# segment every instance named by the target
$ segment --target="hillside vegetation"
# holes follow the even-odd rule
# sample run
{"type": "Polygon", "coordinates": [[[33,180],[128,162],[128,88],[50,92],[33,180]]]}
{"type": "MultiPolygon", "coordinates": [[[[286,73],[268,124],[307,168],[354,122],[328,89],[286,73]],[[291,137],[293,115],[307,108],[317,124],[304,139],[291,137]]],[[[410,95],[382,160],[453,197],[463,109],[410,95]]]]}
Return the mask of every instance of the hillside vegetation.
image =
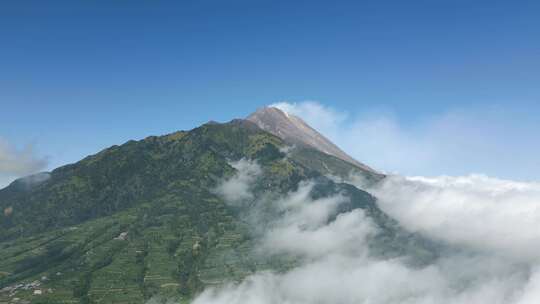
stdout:
{"type": "MultiPolygon", "coordinates": [[[[361,207],[379,228],[380,233],[371,239],[372,252],[384,257],[411,255],[420,263],[433,258],[431,245],[420,238],[403,230],[377,207],[376,199],[369,194],[350,185],[333,182],[326,175],[345,177],[350,173],[363,174],[362,170],[346,162],[318,151],[304,148],[288,151],[281,139],[261,130],[249,121],[237,120],[225,124],[209,123],[188,132],[178,132],[163,136],[148,138],[111,147],[76,163],[59,168],[37,181],[21,179],[0,191],[0,271],[0,303],[143,303],[150,298],[172,299],[187,302],[205,287],[239,280],[259,270],[284,271],[296,263],[297,257],[277,256],[264,258],[253,253],[257,243],[257,231],[247,219],[251,210],[261,204],[298,189],[300,182],[313,181],[315,185],[311,194],[314,198],[342,194],[351,199],[342,208],[341,213],[361,207]],[[254,161],[260,166],[261,172],[252,189],[254,196],[250,203],[233,206],[214,190],[222,181],[234,175],[237,171],[230,163],[242,159],[254,161]]],[[[280,214],[270,207],[260,220],[261,228],[280,214]]],[[[365,180],[376,183],[380,177],[368,173],[365,180]]]]}

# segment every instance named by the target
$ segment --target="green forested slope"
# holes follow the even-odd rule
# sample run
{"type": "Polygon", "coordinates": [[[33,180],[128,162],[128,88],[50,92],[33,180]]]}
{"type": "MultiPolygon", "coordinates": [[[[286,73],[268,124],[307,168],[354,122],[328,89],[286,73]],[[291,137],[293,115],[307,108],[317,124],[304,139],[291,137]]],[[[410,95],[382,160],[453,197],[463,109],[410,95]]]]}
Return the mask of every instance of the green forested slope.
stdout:
{"type": "MultiPolygon", "coordinates": [[[[244,158],[255,160],[263,168],[254,190],[256,194],[279,196],[296,189],[300,181],[311,180],[318,181],[311,195],[322,197],[343,193],[352,199],[345,209],[363,208],[380,228],[381,233],[372,240],[374,251],[386,257],[409,253],[425,260],[431,258],[431,253],[419,238],[403,231],[377,207],[375,199],[369,194],[349,185],[335,183],[323,176],[327,174],[345,176],[352,170],[361,175],[361,170],[347,163],[314,150],[296,151],[287,156],[279,150],[285,146],[280,139],[243,120],[223,124],[207,124],[193,130],[128,142],[120,146],[114,146],[74,164],[55,169],[47,180],[34,183],[20,180],[0,191],[0,244],[0,295],[0,303],[22,302],[43,303],[142,303],[152,297],[174,298],[188,301],[204,287],[242,278],[260,269],[284,270],[295,263],[295,257],[263,259],[252,254],[255,240],[253,230],[244,218],[250,206],[230,207],[214,190],[219,182],[235,173],[229,162],[244,158]],[[34,295],[37,289],[43,294],[34,295]]],[[[369,175],[367,179],[375,182],[382,177],[369,175]]]]}

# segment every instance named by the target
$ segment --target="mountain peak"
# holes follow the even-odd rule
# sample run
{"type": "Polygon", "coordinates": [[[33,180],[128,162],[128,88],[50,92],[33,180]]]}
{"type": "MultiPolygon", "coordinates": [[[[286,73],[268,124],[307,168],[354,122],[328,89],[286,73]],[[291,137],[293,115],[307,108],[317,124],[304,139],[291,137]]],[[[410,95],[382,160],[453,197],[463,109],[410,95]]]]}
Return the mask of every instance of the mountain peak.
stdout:
{"type": "Polygon", "coordinates": [[[305,146],[311,147],[350,163],[364,170],[376,173],[376,171],[364,164],[359,162],[347,154],[317,131],[311,127],[299,117],[275,107],[270,106],[261,108],[247,117],[246,119],[256,124],[262,129],[279,137],[289,144],[305,146]]]}

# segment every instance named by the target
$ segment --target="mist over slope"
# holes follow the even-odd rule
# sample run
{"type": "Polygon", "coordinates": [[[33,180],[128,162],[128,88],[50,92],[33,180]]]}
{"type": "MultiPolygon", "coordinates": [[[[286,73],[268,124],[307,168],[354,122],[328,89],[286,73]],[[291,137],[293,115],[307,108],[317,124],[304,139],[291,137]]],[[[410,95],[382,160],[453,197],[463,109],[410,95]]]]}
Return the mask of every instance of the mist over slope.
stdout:
{"type": "MultiPolygon", "coordinates": [[[[534,183],[523,183],[494,179],[482,176],[446,177],[432,178],[391,176],[368,190],[379,197],[379,204],[383,210],[397,219],[406,228],[447,244],[439,253],[440,257],[421,267],[410,265],[403,257],[378,259],[371,255],[366,240],[370,234],[376,233],[377,229],[361,211],[353,211],[340,215],[335,222],[312,225],[313,212],[320,216],[329,215],[325,209],[315,211],[293,210],[273,229],[266,232],[260,247],[306,257],[299,265],[283,273],[259,272],[240,283],[205,291],[195,302],[199,304],[220,303],[226,304],[241,303],[393,303],[439,303],[468,304],[472,303],[531,304],[540,302],[540,264],[538,223],[540,223],[540,186],[534,183]],[[302,231],[298,226],[311,227],[302,231]]],[[[279,203],[285,206],[309,206],[313,201],[295,192],[279,203]]],[[[364,188],[353,175],[348,182],[364,188]]],[[[335,203],[341,199],[338,195],[332,198],[335,203]]]]}
{"type": "Polygon", "coordinates": [[[148,300],[188,302],[209,288],[242,281],[247,277],[264,272],[284,273],[334,251],[336,246],[348,245],[351,252],[364,251],[378,259],[402,258],[412,264],[421,265],[436,258],[435,244],[407,231],[380,209],[372,195],[349,184],[335,181],[352,173],[360,175],[369,184],[377,183],[383,176],[365,170],[341,159],[309,147],[292,147],[280,138],[261,129],[249,120],[234,120],[228,123],[209,123],[192,130],[151,137],[111,147],[71,165],[58,168],[47,174],[18,180],[0,191],[0,282],[0,302],[13,302],[15,298],[38,303],[142,303],[148,300]],[[353,245],[361,241],[366,245],[358,249],[353,245]],[[341,231],[342,237],[336,239],[333,231],[341,231]],[[304,237],[309,237],[310,242],[302,242],[304,237]]]}
{"type": "Polygon", "coordinates": [[[31,145],[27,145],[21,149],[17,149],[17,147],[0,136],[0,189],[4,188],[11,181],[18,177],[33,174],[42,170],[47,166],[48,160],[37,156],[34,147],[31,145]]]}
{"type": "Polygon", "coordinates": [[[182,131],[111,147],[71,165],[18,180],[0,192],[0,303],[158,303],[237,304],[243,303],[332,304],[374,303],[393,304],[485,304],[537,304],[540,300],[540,188],[539,184],[496,179],[482,175],[430,177],[409,177],[382,174],[354,160],[324,148],[329,141],[308,125],[307,134],[290,122],[285,112],[271,108],[272,116],[263,118],[266,123],[278,116],[270,130],[248,120],[234,120],[228,123],[209,123],[189,131],[182,131]]]}
{"type": "Polygon", "coordinates": [[[492,178],[482,175],[470,175],[459,177],[406,177],[392,176],[370,191],[378,197],[379,206],[412,231],[420,231],[424,234],[458,245],[465,246],[525,260],[540,260],[540,231],[538,227],[540,220],[540,183],[530,182],[521,182],[492,178]]]}
{"type": "MultiPolygon", "coordinates": [[[[294,221],[283,220],[279,228],[266,233],[260,248],[276,247],[290,254],[299,254],[309,258],[285,273],[260,272],[237,284],[205,291],[195,302],[200,304],[215,303],[389,303],[441,303],[464,304],[474,303],[531,304],[540,302],[540,195],[540,184],[533,182],[520,182],[493,178],[483,175],[424,177],[387,176],[376,184],[366,182],[363,176],[352,174],[348,177],[337,179],[367,191],[377,197],[380,208],[395,219],[405,228],[443,245],[438,248],[439,257],[419,267],[411,264],[402,257],[387,259],[375,259],[365,240],[378,229],[370,224],[370,220],[355,212],[344,214],[331,224],[318,226],[307,233],[298,231],[297,223],[308,221],[309,216],[293,212],[294,221]],[[350,239],[342,241],[345,234],[350,239]]],[[[302,107],[316,107],[308,110],[332,131],[335,121],[324,121],[325,117],[336,117],[336,113],[312,113],[322,110],[315,104],[298,106],[282,103],[278,107],[301,116],[302,107]]],[[[289,199],[293,199],[298,194],[292,193],[289,199]]],[[[362,150],[361,140],[356,146],[362,150]]],[[[312,201],[307,199],[303,202],[307,205],[312,201]]]]}

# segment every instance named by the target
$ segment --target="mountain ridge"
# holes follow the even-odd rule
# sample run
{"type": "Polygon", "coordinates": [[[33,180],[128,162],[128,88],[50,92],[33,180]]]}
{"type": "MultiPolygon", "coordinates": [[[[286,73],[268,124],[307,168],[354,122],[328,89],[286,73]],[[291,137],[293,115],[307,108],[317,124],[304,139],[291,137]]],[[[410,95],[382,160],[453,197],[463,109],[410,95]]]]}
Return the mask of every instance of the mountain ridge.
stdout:
{"type": "Polygon", "coordinates": [[[257,109],[257,111],[249,115],[246,119],[255,123],[262,129],[279,137],[290,144],[297,145],[305,145],[316,149],[327,154],[337,157],[371,173],[380,174],[380,173],[368,166],[356,160],[343,151],[337,146],[309,125],[299,117],[295,115],[282,110],[276,107],[269,106],[257,109]]]}
{"type": "Polygon", "coordinates": [[[333,221],[339,214],[361,209],[378,228],[378,233],[370,238],[369,245],[381,259],[410,255],[420,260],[432,258],[433,253],[421,238],[404,230],[378,207],[375,197],[351,185],[337,182],[327,175],[346,177],[351,171],[377,183],[380,177],[333,156],[309,147],[303,147],[287,152],[288,143],[247,120],[237,119],[227,123],[209,123],[188,131],[181,131],[161,136],[152,136],[107,148],[76,163],[57,168],[31,187],[20,187],[22,181],[15,182],[0,191],[0,242],[0,302],[11,303],[15,297],[28,303],[143,303],[151,298],[177,299],[182,303],[188,303],[205,288],[238,281],[258,271],[286,271],[298,262],[298,257],[290,256],[261,257],[254,254],[258,241],[257,232],[281,217],[283,212],[274,204],[282,197],[297,190],[306,182],[314,184],[308,196],[314,199],[339,195],[347,197],[328,221],[333,221]],[[250,189],[252,197],[248,202],[231,204],[214,191],[219,184],[237,175],[240,171],[230,164],[243,159],[256,163],[261,168],[250,189]],[[254,212],[260,215],[254,227],[245,220],[254,212]],[[33,294],[39,289],[42,294],[33,294]]]}

